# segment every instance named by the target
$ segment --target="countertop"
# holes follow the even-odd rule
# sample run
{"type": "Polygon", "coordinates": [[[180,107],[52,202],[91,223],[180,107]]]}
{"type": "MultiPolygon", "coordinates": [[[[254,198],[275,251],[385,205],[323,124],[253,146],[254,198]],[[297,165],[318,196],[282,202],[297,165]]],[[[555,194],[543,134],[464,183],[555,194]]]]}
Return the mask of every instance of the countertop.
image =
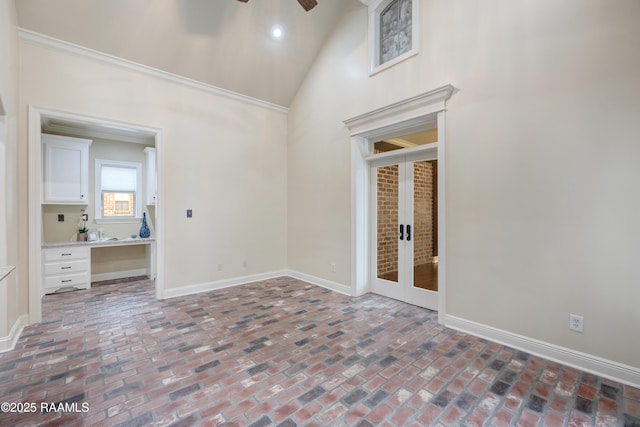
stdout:
{"type": "Polygon", "coordinates": [[[80,246],[98,247],[119,246],[150,244],[155,242],[155,238],[152,237],[148,238],[132,238],[119,238],[115,240],[111,238],[104,238],[99,240],[93,241],[58,242],[52,243],[43,243],[41,248],[73,247],[80,246]]]}
{"type": "Polygon", "coordinates": [[[15,268],[15,266],[8,265],[10,266],[1,266],[0,269],[0,281],[2,280],[12,272],[15,268]]]}

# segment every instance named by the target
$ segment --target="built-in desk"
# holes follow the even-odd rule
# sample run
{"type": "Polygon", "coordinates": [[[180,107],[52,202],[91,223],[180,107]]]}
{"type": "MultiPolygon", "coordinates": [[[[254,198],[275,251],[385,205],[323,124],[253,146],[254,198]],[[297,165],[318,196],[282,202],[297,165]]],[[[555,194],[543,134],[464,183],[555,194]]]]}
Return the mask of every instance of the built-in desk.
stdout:
{"type": "Polygon", "coordinates": [[[46,243],[42,245],[43,280],[42,285],[42,295],[52,293],[77,289],[87,289],[91,287],[91,249],[96,248],[112,247],[136,245],[146,245],[146,255],[150,278],[155,279],[156,266],[155,245],[155,238],[136,238],[108,239],[97,240],[99,241],[52,243],[46,243]]]}

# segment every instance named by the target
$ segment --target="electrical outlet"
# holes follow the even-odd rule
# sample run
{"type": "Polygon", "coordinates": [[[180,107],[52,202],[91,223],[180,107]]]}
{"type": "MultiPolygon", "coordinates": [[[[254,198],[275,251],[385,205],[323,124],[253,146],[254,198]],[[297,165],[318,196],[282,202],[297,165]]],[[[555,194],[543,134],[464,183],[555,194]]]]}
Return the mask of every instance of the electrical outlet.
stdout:
{"type": "Polygon", "coordinates": [[[187,209],[186,214],[187,218],[192,218],[192,209],[187,209]]]}
{"type": "Polygon", "coordinates": [[[583,329],[584,317],[578,315],[570,314],[569,327],[570,330],[578,332],[583,332],[583,329]]]}
{"type": "Polygon", "coordinates": [[[336,272],[337,270],[337,264],[335,263],[331,263],[330,267],[332,272],[336,272]]]}
{"type": "Polygon", "coordinates": [[[64,220],[64,214],[58,214],[58,222],[64,222],[65,218],[64,220]]]}

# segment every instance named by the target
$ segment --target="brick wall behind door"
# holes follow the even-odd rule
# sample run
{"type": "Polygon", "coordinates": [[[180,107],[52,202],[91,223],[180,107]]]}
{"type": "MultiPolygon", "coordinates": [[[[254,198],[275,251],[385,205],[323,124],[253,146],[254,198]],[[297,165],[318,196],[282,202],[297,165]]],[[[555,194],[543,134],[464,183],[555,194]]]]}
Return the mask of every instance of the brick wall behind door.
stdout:
{"type": "Polygon", "coordinates": [[[398,165],[392,165],[378,168],[377,177],[378,184],[377,193],[377,199],[378,207],[377,215],[378,219],[377,228],[377,267],[378,277],[393,272],[397,272],[398,266],[398,165]]]}
{"type": "Polygon", "coordinates": [[[434,182],[433,178],[434,168],[434,163],[430,161],[423,161],[414,164],[414,224],[413,229],[414,237],[414,265],[419,265],[431,262],[434,255],[433,240],[433,224],[434,182]]]}

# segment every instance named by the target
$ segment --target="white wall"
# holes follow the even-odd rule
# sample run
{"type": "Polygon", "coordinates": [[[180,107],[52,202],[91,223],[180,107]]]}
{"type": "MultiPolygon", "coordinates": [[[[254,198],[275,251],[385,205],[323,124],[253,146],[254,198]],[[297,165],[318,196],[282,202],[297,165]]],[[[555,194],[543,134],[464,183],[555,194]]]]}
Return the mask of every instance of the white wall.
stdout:
{"type": "Polygon", "coordinates": [[[31,104],[41,107],[131,123],[162,129],[164,164],[164,199],[159,203],[165,203],[165,260],[159,267],[165,270],[165,289],[174,291],[181,287],[204,284],[225,279],[280,270],[286,266],[286,115],[281,112],[232,99],[93,59],[21,41],[20,45],[21,109],[20,139],[23,159],[27,160],[27,106],[31,104]],[[186,219],[186,209],[193,209],[193,219],[186,219]]]}
{"type": "MultiPolygon", "coordinates": [[[[367,74],[367,9],[356,5],[345,16],[322,51],[292,105],[289,116],[69,54],[21,42],[20,112],[29,104],[162,128],[165,144],[166,286],[173,288],[288,267],[292,270],[350,286],[350,218],[349,137],[342,120],[450,83],[461,89],[449,102],[447,121],[447,314],[640,368],[640,344],[634,339],[640,319],[637,303],[640,299],[640,272],[634,265],[640,239],[640,200],[637,193],[640,124],[637,119],[640,106],[640,3],[634,0],[509,1],[421,0],[421,54],[370,78],[367,74]],[[568,313],[585,315],[585,333],[578,334],[567,331],[568,313]],[[194,219],[185,219],[186,208],[194,209],[194,219]]],[[[27,218],[26,186],[27,144],[26,117],[20,116],[20,217],[27,218]]],[[[26,241],[26,224],[20,223],[20,241],[26,241]]]]}
{"type": "Polygon", "coordinates": [[[636,268],[640,237],[640,166],[640,25],[640,1],[511,1],[421,0],[421,54],[369,78],[367,71],[367,12],[364,6],[353,7],[334,31],[293,102],[289,112],[288,189],[288,264],[293,270],[350,285],[350,222],[349,141],[343,120],[450,83],[461,90],[448,101],[446,164],[447,234],[447,314],[620,363],[640,368],[640,341],[635,339],[640,321],[640,270],[636,268]],[[569,312],[585,316],[585,331],[581,334],[568,331],[569,312]],[[336,260],[340,271],[331,274],[328,262],[336,260]]]}
{"type": "MultiPolygon", "coordinates": [[[[18,50],[15,9],[13,0],[0,0],[0,70],[0,98],[4,112],[0,112],[0,266],[11,265],[18,266],[18,251],[17,179],[17,152],[18,72],[17,68],[18,50]]],[[[11,340],[15,338],[8,335],[12,332],[15,334],[20,315],[26,313],[26,273],[21,275],[25,270],[21,267],[0,282],[0,351],[5,347],[3,339],[11,340]],[[18,286],[18,277],[25,284],[24,288],[18,286]]]]}

